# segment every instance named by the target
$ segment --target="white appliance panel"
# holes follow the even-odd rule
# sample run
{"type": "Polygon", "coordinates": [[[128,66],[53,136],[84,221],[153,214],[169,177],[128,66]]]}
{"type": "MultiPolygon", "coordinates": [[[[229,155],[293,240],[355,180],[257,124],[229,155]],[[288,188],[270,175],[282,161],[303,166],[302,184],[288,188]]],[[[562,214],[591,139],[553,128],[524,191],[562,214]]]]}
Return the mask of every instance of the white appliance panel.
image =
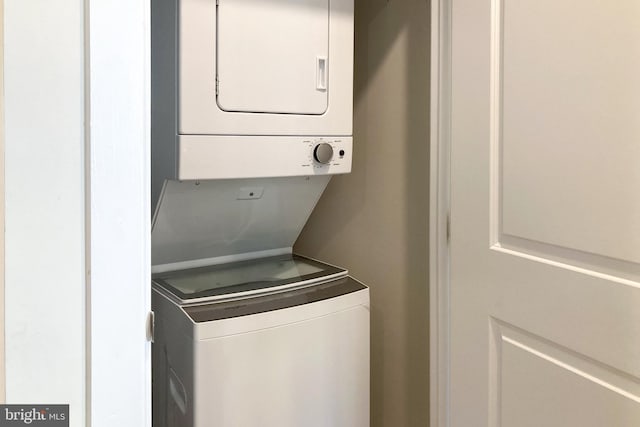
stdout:
{"type": "Polygon", "coordinates": [[[323,114],[328,106],[327,92],[329,48],[329,0],[266,1],[244,0],[221,0],[217,8],[217,103],[222,110],[231,112],[305,114],[323,114]]]}
{"type": "Polygon", "coordinates": [[[369,290],[349,276],[309,288],[224,303],[180,306],[154,287],[153,304],[157,314],[154,348],[154,425],[158,427],[190,427],[297,426],[368,427],[370,407],[369,386],[370,311],[369,290]],[[280,308],[269,306],[275,302],[280,308]]]}
{"type": "Polygon", "coordinates": [[[352,162],[352,137],[301,137],[291,136],[269,137],[269,143],[265,142],[265,137],[255,136],[225,136],[188,135],[179,137],[179,155],[178,180],[203,179],[218,179],[241,178],[252,176],[257,177],[267,177],[313,175],[328,175],[350,173],[352,162]],[[328,143],[332,147],[333,156],[329,163],[323,164],[314,160],[314,151],[319,143],[328,143]]]}
{"type": "MultiPolygon", "coordinates": [[[[290,315],[297,318],[273,327],[260,326],[253,331],[196,341],[194,371],[198,373],[194,379],[194,426],[242,427],[267,426],[292,427],[369,427],[369,314],[368,303],[333,312],[328,310],[340,297],[311,305],[324,306],[325,315],[317,317],[298,318],[305,306],[256,315],[268,319],[272,314],[281,317],[291,311],[290,315]]],[[[242,325],[244,317],[233,321],[242,325]]]]}

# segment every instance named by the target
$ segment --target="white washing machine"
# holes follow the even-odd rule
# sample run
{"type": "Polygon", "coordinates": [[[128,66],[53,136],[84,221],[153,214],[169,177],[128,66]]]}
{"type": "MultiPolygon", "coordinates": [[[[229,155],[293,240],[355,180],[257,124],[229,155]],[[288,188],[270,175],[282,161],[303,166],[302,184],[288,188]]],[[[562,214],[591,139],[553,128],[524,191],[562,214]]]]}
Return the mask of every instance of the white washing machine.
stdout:
{"type": "Polygon", "coordinates": [[[329,180],[329,175],[308,177],[257,178],[201,181],[168,181],[164,187],[152,227],[153,291],[152,304],[156,320],[153,349],[153,427],[367,427],[369,423],[369,290],[349,276],[346,270],[292,254],[292,247],[329,180]]]}
{"type": "Polygon", "coordinates": [[[154,399],[154,426],[171,427],[369,427],[369,290],[338,268],[293,255],[285,255],[222,265],[177,271],[154,275],[153,302],[157,317],[153,356],[154,399]]]}

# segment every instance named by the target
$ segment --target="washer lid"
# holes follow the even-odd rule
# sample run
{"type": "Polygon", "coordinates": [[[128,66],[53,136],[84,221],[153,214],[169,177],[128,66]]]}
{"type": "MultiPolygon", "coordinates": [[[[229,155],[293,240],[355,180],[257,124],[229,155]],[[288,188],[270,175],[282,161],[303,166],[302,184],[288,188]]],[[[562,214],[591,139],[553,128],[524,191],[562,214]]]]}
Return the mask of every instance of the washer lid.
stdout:
{"type": "MultiPolygon", "coordinates": [[[[235,299],[213,303],[183,305],[184,312],[196,323],[200,323],[251,315],[290,308],[333,299],[357,292],[367,290],[365,286],[349,276],[345,276],[337,279],[311,286],[289,290],[273,294],[269,293],[251,298],[235,299]]],[[[368,305],[368,294],[359,296],[360,301],[354,304],[368,305]]],[[[333,309],[336,312],[346,308],[338,306],[333,309]]],[[[342,300],[341,305],[346,302],[342,300]]]]}
{"type": "Polygon", "coordinates": [[[154,273],[236,261],[271,255],[291,253],[293,245],[331,177],[324,176],[217,180],[203,181],[166,181],[156,211],[152,227],[152,264],[154,273]]]}
{"type": "Polygon", "coordinates": [[[153,275],[153,281],[171,294],[174,299],[181,303],[192,303],[232,297],[246,296],[298,287],[339,277],[346,276],[347,270],[296,255],[284,255],[278,256],[177,271],[153,275]]]}

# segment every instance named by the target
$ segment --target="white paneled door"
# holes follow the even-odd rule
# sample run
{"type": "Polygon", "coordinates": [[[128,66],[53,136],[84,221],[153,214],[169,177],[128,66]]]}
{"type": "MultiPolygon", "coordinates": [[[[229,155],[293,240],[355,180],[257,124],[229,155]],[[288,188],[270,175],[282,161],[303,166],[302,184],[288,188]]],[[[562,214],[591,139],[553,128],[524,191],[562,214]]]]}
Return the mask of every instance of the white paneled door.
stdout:
{"type": "Polygon", "coordinates": [[[451,117],[450,364],[449,415],[451,427],[640,427],[640,3],[636,0],[486,0],[456,0],[451,2],[451,117]]]}

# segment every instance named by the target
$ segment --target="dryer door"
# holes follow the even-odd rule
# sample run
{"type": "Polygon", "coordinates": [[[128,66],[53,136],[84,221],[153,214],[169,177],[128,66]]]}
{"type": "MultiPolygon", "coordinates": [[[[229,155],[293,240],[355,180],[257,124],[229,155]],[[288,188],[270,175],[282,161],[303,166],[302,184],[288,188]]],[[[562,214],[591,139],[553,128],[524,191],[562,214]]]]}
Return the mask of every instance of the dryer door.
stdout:
{"type": "Polygon", "coordinates": [[[217,7],[217,103],[222,110],[230,112],[304,114],[323,114],[328,107],[327,95],[329,55],[329,0],[289,0],[267,1],[245,0],[220,0],[217,7]]]}
{"type": "MultiPolygon", "coordinates": [[[[353,91],[353,0],[179,0],[175,9],[176,0],[154,0],[154,4],[167,8],[157,12],[158,18],[171,22],[164,14],[177,13],[177,45],[171,37],[171,30],[157,30],[153,44],[156,63],[154,85],[154,106],[159,112],[176,102],[177,134],[182,135],[287,135],[323,137],[352,135],[353,91]],[[173,53],[178,60],[178,68],[172,66],[173,53]]],[[[156,135],[161,134],[159,127],[173,125],[168,114],[166,120],[157,120],[156,135]]],[[[166,128],[170,137],[173,128],[166,128]]],[[[217,143],[205,140],[204,145],[217,143]]],[[[235,147],[232,151],[235,159],[237,152],[235,147]]]]}

